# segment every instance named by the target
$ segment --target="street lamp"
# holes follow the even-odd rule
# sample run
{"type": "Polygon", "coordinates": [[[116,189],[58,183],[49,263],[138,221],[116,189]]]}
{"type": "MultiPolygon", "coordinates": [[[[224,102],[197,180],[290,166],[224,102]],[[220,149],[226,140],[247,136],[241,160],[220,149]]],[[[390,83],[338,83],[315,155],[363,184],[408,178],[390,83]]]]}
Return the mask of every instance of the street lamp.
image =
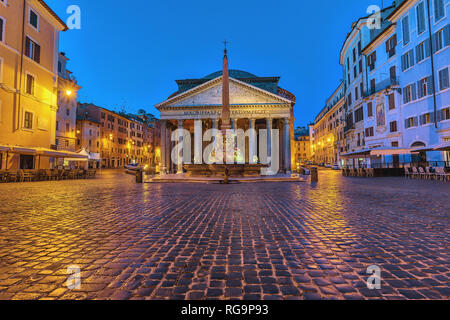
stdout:
{"type": "Polygon", "coordinates": [[[72,94],[72,91],[69,89],[66,90],[66,95],[69,96],[73,95],[72,94]]]}

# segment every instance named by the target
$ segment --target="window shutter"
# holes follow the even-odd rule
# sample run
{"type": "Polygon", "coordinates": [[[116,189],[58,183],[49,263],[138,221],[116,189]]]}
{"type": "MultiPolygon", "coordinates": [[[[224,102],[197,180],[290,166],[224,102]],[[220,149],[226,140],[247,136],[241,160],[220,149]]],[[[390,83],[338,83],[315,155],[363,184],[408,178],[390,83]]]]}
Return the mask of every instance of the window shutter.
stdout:
{"type": "Polygon", "coordinates": [[[390,50],[390,40],[386,41],[385,45],[386,47],[386,52],[389,52],[390,50]]]}
{"type": "Polygon", "coordinates": [[[3,19],[0,19],[0,41],[3,41],[3,26],[4,28],[3,23],[4,23],[3,19]]]}
{"type": "Polygon", "coordinates": [[[403,72],[406,68],[405,60],[406,56],[407,55],[402,55],[401,60],[401,66],[403,72]]]}
{"type": "Polygon", "coordinates": [[[409,119],[405,119],[405,128],[409,128],[409,119]]]}
{"type": "Polygon", "coordinates": [[[449,75],[448,68],[446,68],[445,70],[444,68],[443,75],[443,89],[448,88],[449,86],[449,75]]]}
{"type": "Polygon", "coordinates": [[[416,100],[417,98],[417,92],[416,83],[413,83],[411,86],[412,96],[412,100],[416,100]]]}
{"type": "Polygon", "coordinates": [[[421,61],[420,55],[420,51],[419,49],[420,45],[418,45],[418,47],[417,45],[415,49],[416,53],[416,60],[417,62],[421,61]]]}
{"type": "Polygon", "coordinates": [[[450,24],[449,24],[445,26],[444,31],[444,45],[446,46],[450,45],[450,24]]]}
{"type": "Polygon", "coordinates": [[[436,113],[432,112],[430,114],[430,122],[433,123],[435,122],[435,114],[436,113]]]}
{"type": "Polygon", "coordinates": [[[407,87],[403,88],[403,103],[406,104],[407,102],[407,88],[405,88],[407,87]]]}
{"type": "Polygon", "coordinates": [[[437,52],[438,44],[438,37],[436,36],[439,36],[435,33],[436,34],[433,34],[431,39],[432,47],[432,53],[435,54],[433,53],[437,52]]]}
{"type": "Polygon", "coordinates": [[[35,48],[34,57],[36,62],[39,63],[40,63],[40,46],[37,44],[35,44],[35,48]]]}
{"type": "Polygon", "coordinates": [[[413,124],[414,126],[418,126],[418,117],[413,117],[413,124]]]}
{"type": "Polygon", "coordinates": [[[418,95],[419,99],[423,97],[424,95],[422,81],[418,81],[417,83],[418,89],[418,95]]]}
{"type": "Polygon", "coordinates": [[[410,65],[408,66],[412,67],[415,63],[414,62],[414,51],[413,49],[409,51],[410,65]]]}
{"type": "Polygon", "coordinates": [[[428,90],[427,94],[429,95],[433,93],[434,89],[433,77],[431,75],[429,78],[428,76],[427,82],[428,80],[427,85],[427,90],[428,90]]]}
{"type": "Polygon", "coordinates": [[[25,55],[29,57],[30,55],[30,50],[29,52],[30,46],[30,40],[27,36],[26,38],[25,43],[25,55]]]}
{"type": "Polygon", "coordinates": [[[431,54],[430,43],[430,39],[428,38],[425,42],[425,58],[429,57],[431,54]]]}
{"type": "Polygon", "coordinates": [[[442,118],[443,110],[437,110],[437,120],[438,122],[442,121],[442,118]]]}

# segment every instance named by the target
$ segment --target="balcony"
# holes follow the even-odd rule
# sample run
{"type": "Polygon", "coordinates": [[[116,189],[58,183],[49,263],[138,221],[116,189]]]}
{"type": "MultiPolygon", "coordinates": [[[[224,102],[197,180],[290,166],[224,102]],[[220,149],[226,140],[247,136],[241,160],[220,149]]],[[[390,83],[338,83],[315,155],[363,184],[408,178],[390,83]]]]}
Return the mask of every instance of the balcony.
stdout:
{"type": "Polygon", "coordinates": [[[355,124],[352,122],[347,122],[345,125],[344,129],[344,133],[351,130],[355,129],[355,124]]]}
{"type": "Polygon", "coordinates": [[[364,97],[368,97],[374,94],[387,89],[399,86],[399,78],[397,77],[390,77],[375,84],[375,87],[372,87],[368,90],[364,92],[364,97]]]}

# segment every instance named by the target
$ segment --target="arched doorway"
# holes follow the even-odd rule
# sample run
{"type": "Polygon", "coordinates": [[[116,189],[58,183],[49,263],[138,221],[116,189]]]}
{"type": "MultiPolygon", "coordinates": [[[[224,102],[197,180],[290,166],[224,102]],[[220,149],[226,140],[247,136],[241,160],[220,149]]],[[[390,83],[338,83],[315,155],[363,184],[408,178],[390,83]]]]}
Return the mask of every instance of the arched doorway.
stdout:
{"type": "MultiPolygon", "coordinates": [[[[412,163],[419,163],[417,164],[423,163],[427,161],[426,154],[426,152],[419,152],[421,153],[412,154],[411,160],[412,158],[412,163]]],[[[411,148],[421,148],[426,147],[426,144],[422,142],[418,141],[411,144],[411,148]]]]}

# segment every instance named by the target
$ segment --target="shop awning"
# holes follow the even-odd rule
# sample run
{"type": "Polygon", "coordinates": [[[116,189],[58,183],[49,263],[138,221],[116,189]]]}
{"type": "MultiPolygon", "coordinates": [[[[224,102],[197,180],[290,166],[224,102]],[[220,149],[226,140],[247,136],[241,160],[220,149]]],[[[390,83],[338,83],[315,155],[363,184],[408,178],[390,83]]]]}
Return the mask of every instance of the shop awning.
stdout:
{"type": "Polygon", "coordinates": [[[36,155],[37,151],[35,148],[21,147],[15,146],[11,148],[10,152],[19,154],[28,155],[36,155]]]}
{"type": "Polygon", "coordinates": [[[371,149],[365,149],[361,150],[348,153],[342,154],[341,153],[341,157],[352,158],[357,158],[367,156],[371,155],[370,154],[371,149]]]}
{"type": "Polygon", "coordinates": [[[409,148],[386,147],[385,147],[377,147],[379,148],[375,148],[370,151],[370,155],[375,156],[394,155],[410,154],[413,149],[409,148]]]}
{"type": "Polygon", "coordinates": [[[6,152],[10,151],[11,148],[9,146],[1,145],[0,146],[0,152],[6,152]]]}
{"type": "Polygon", "coordinates": [[[78,152],[74,152],[66,151],[67,157],[63,160],[68,161],[76,162],[83,161],[88,161],[90,156],[89,157],[89,153],[84,149],[83,149],[78,152]]]}
{"type": "Polygon", "coordinates": [[[66,151],[62,151],[44,148],[37,148],[37,154],[41,156],[47,157],[62,158],[67,156],[67,152],[66,151]]]}
{"type": "Polygon", "coordinates": [[[434,150],[439,151],[450,151],[450,141],[446,141],[436,146],[434,150]]]}

